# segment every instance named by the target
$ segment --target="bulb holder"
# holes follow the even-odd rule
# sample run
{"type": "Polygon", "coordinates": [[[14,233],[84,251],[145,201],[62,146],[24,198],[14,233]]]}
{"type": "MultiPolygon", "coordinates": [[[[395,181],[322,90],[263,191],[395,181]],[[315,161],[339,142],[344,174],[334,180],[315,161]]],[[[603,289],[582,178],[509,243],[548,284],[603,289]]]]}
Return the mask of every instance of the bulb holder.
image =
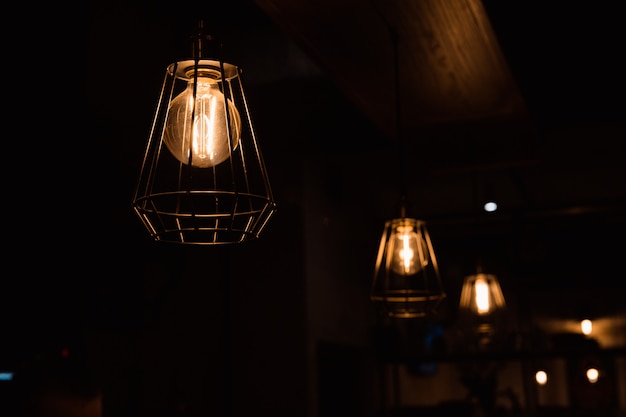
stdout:
{"type": "MultiPolygon", "coordinates": [[[[221,59],[208,59],[196,57],[172,63],[166,68],[164,80],[147,144],[133,201],[132,207],[154,241],[202,245],[216,245],[242,242],[258,238],[276,209],[264,161],[253,127],[248,104],[243,87],[240,68],[221,59]],[[197,164],[196,136],[200,136],[210,143],[217,142],[209,131],[209,127],[222,134],[222,142],[226,144],[226,159],[211,166],[197,164]],[[201,101],[199,80],[210,79],[213,89],[218,92],[211,100],[201,101]],[[187,91],[189,95],[188,106],[174,114],[172,102],[187,91]],[[170,139],[173,132],[186,131],[178,141],[170,139]],[[167,126],[176,115],[178,126],[175,131],[167,126]],[[182,145],[174,150],[172,143],[182,145]]],[[[201,37],[204,43],[210,38],[201,37]]],[[[201,155],[211,155],[210,150],[201,155]]]]}
{"type": "Polygon", "coordinates": [[[370,293],[370,299],[375,305],[381,315],[391,318],[418,318],[435,314],[437,308],[446,296],[442,283],[435,253],[425,222],[417,219],[402,217],[386,221],[380,243],[370,293]]]}

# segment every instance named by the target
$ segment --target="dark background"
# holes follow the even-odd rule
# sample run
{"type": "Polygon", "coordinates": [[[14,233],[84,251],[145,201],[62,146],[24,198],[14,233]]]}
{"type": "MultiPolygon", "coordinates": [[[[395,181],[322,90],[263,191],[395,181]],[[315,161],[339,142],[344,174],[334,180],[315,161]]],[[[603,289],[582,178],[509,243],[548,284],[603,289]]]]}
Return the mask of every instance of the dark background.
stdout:
{"type": "MultiPolygon", "coordinates": [[[[478,116],[472,107],[454,107],[462,98],[462,91],[418,94],[415,105],[408,93],[403,93],[404,137],[395,136],[393,49],[383,25],[362,29],[380,9],[407,34],[399,4],[324,4],[324,14],[297,21],[313,7],[304,1],[287,4],[239,1],[194,3],[187,6],[93,1],[78,5],[48,4],[16,12],[18,30],[6,37],[6,100],[3,204],[5,245],[3,261],[0,369],[14,369],[38,355],[52,355],[68,345],[75,355],[93,357],[89,335],[128,342],[149,329],[156,334],[168,316],[167,301],[188,282],[202,282],[200,294],[191,289],[182,305],[203,305],[215,334],[233,338],[223,320],[233,303],[242,323],[262,310],[264,320],[298,308],[297,319],[280,321],[267,337],[301,343],[295,356],[301,357],[308,321],[303,307],[312,300],[303,277],[322,272],[308,251],[329,237],[310,232],[309,222],[335,225],[331,248],[352,253],[346,266],[329,254],[338,273],[349,271],[353,293],[366,297],[379,234],[386,219],[396,215],[399,201],[398,166],[404,164],[412,214],[428,221],[450,296],[444,320],[452,320],[462,277],[471,272],[478,256],[500,277],[505,292],[520,310],[547,317],[624,316],[623,262],[626,197],[623,49],[624,29],[612,4],[559,2],[525,5],[487,1],[483,4],[511,78],[514,96],[522,97],[523,107],[503,116],[496,103],[478,116]],[[223,38],[227,54],[241,68],[279,209],[263,237],[245,248],[197,249],[152,243],[129,206],[165,67],[175,59],[187,57],[187,37],[200,17],[223,38]],[[354,97],[354,86],[338,73],[386,86],[364,99],[354,97]],[[501,212],[482,215],[478,203],[490,191],[500,198],[501,212]],[[362,49],[372,50],[372,69],[333,61],[338,55],[357,63],[366,55],[362,49]],[[385,116],[373,117],[367,104],[373,100],[385,116]],[[366,40],[353,34],[369,31],[380,35],[366,40]],[[428,109],[419,120],[411,117],[414,109],[428,109]],[[352,250],[351,233],[360,239],[352,250]],[[261,300],[249,301],[260,290],[261,300]],[[244,278],[230,284],[229,276],[244,278]]],[[[213,336],[212,352],[184,353],[220,363],[234,355],[213,336]]],[[[137,346],[123,349],[123,364],[147,354],[137,346]]],[[[428,60],[417,54],[421,80],[426,79],[428,60]]],[[[139,389],[141,378],[135,378],[126,392],[139,389]]],[[[409,65],[405,69],[407,84],[413,85],[409,65]]],[[[103,372],[109,385],[116,378],[103,372]]],[[[369,312],[363,322],[374,323],[369,312]]],[[[105,359],[95,369],[107,368],[105,359]]]]}

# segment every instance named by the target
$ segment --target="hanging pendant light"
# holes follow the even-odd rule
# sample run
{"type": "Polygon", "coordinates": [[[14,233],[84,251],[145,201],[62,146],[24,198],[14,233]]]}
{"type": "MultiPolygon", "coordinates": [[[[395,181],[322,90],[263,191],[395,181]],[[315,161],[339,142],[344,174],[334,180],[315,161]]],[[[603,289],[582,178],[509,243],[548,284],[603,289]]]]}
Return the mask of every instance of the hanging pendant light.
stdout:
{"type": "Polygon", "coordinates": [[[404,141],[401,117],[398,40],[397,34],[391,25],[387,24],[393,42],[394,54],[397,147],[400,173],[399,180],[402,190],[399,216],[385,223],[380,243],[370,290],[370,299],[375,305],[382,316],[390,318],[417,318],[432,315],[446,296],[442,283],[435,253],[425,221],[407,217],[407,189],[404,168],[404,141]]]}
{"type": "Polygon", "coordinates": [[[415,318],[424,317],[435,313],[437,308],[446,296],[444,292],[437,261],[426,223],[422,220],[406,217],[404,204],[400,216],[386,222],[380,242],[370,294],[370,298],[376,305],[380,313],[384,316],[392,318],[415,318]]]}
{"type": "MultiPolygon", "coordinates": [[[[506,321],[508,314],[505,299],[498,279],[495,274],[485,272],[482,255],[477,255],[475,271],[464,278],[458,308],[458,322],[460,333],[462,337],[461,343],[464,348],[477,344],[480,349],[495,344],[496,339],[506,335],[509,331],[506,321]]],[[[474,170],[472,177],[473,206],[476,216],[475,222],[477,232],[483,228],[481,222],[485,212],[484,199],[479,197],[493,198],[493,190],[489,182],[485,188],[485,195],[481,196],[479,182],[478,173],[474,170]]],[[[484,239],[476,235],[473,249],[481,253],[489,250],[484,247],[484,239]]],[[[474,150],[473,154],[477,156],[478,152],[474,150]]]]}
{"type": "Polygon", "coordinates": [[[492,342],[497,331],[503,333],[507,329],[502,329],[506,315],[506,302],[496,275],[484,273],[479,265],[476,273],[465,277],[461,292],[459,308],[460,325],[471,340],[476,340],[480,346],[485,346],[492,342]]]}
{"type": "Polygon", "coordinates": [[[223,61],[220,44],[212,37],[204,34],[202,21],[197,34],[193,38],[193,58],[174,62],[166,68],[164,81],[146,149],[132,207],[154,241],[202,245],[213,245],[237,243],[257,238],[276,209],[266,169],[253,127],[241,78],[241,68],[223,61]],[[209,58],[208,52],[212,52],[215,57],[209,58]]]}

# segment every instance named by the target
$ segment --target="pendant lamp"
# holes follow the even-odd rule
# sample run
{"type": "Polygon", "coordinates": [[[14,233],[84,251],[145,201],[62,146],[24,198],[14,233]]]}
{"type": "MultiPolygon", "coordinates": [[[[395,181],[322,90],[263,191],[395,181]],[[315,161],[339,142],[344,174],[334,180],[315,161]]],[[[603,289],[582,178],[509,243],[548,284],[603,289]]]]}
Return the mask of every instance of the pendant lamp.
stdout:
{"type": "Polygon", "coordinates": [[[197,32],[192,38],[192,57],[174,62],[167,67],[132,204],[134,210],[154,241],[201,245],[216,245],[238,243],[258,238],[276,209],[265,165],[253,126],[241,78],[242,70],[237,66],[222,60],[222,45],[212,36],[205,34],[202,21],[197,32]]]}
{"type": "Polygon", "coordinates": [[[465,332],[469,334],[471,339],[477,340],[480,346],[484,346],[491,343],[497,331],[503,332],[507,329],[501,329],[505,325],[504,321],[506,314],[506,302],[498,280],[496,275],[484,273],[479,264],[476,273],[465,277],[461,292],[459,307],[459,311],[460,323],[465,332]]]}
{"type": "MultiPolygon", "coordinates": [[[[462,343],[464,347],[470,346],[477,342],[480,349],[494,343],[496,336],[504,336],[508,331],[505,321],[507,315],[505,299],[497,276],[492,273],[486,273],[482,256],[478,255],[474,272],[464,278],[458,307],[459,325],[463,338],[462,343]]],[[[487,211],[482,203],[486,199],[480,198],[478,172],[473,172],[472,181],[473,197],[473,205],[476,215],[475,223],[477,231],[482,229],[481,219],[487,211]]],[[[476,235],[474,249],[483,252],[489,250],[483,246],[484,239],[476,235]]],[[[485,198],[490,199],[493,195],[492,188],[487,186],[485,198]]],[[[474,156],[479,153],[475,149],[474,156]]]]}
{"type": "Polygon", "coordinates": [[[435,253],[425,221],[407,216],[407,197],[404,168],[404,157],[402,127],[400,116],[400,93],[398,47],[398,39],[394,30],[389,26],[394,46],[394,54],[397,136],[400,174],[399,179],[402,189],[399,217],[386,221],[380,241],[370,292],[370,299],[382,316],[390,318],[416,318],[428,316],[435,313],[437,308],[446,296],[442,283],[435,253]]]}
{"type": "Polygon", "coordinates": [[[391,318],[416,318],[428,316],[435,313],[437,308],[446,296],[442,283],[438,264],[430,236],[424,221],[406,216],[404,204],[399,217],[386,221],[380,242],[370,294],[370,298],[376,305],[379,312],[384,316],[391,318]]]}

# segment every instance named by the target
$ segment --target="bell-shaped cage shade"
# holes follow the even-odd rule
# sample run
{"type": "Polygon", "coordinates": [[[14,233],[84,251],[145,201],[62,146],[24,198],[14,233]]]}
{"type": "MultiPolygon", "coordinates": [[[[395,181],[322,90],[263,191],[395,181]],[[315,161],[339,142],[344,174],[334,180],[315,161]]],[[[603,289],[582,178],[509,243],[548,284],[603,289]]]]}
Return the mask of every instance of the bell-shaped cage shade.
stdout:
{"type": "Polygon", "coordinates": [[[141,168],[141,172],[132,204],[135,211],[154,240],[174,243],[211,245],[241,242],[257,238],[276,209],[265,165],[254,130],[238,67],[220,60],[193,59],[176,62],[167,67],[164,81],[141,168]]]}
{"type": "Polygon", "coordinates": [[[462,288],[459,307],[462,310],[467,310],[469,313],[478,317],[487,317],[496,313],[506,307],[505,300],[500,285],[496,276],[492,274],[478,273],[472,275],[466,276],[462,288]]]}
{"type": "Polygon", "coordinates": [[[501,287],[496,275],[478,272],[465,277],[461,293],[459,305],[459,324],[467,340],[477,340],[482,346],[491,343],[495,336],[507,333],[506,325],[507,313],[507,307],[501,287]]]}
{"type": "Polygon", "coordinates": [[[430,237],[424,221],[404,217],[390,220],[386,222],[380,243],[369,297],[383,316],[394,318],[415,318],[422,317],[435,313],[437,308],[446,296],[441,280],[438,264],[430,237]]]}

